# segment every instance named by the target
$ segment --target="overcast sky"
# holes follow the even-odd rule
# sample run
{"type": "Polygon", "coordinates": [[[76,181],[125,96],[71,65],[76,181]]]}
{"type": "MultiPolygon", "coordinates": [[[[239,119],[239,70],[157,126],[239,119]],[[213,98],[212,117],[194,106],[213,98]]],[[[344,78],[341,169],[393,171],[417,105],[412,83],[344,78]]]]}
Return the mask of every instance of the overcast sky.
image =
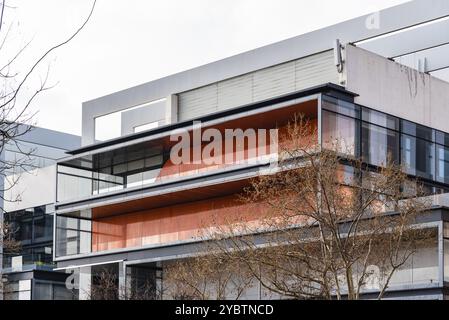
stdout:
{"type": "MultiPolygon", "coordinates": [[[[38,110],[36,121],[39,126],[75,134],[81,134],[81,103],[110,93],[252,49],[388,7],[406,2],[406,0],[208,0],[98,0],[94,14],[88,25],[76,39],[53,55],[45,64],[50,66],[49,84],[57,84],[54,88],[43,93],[32,106],[34,112],[38,110]]],[[[24,58],[29,62],[53,45],[70,35],[88,14],[92,0],[10,0],[7,4],[14,6],[5,11],[8,23],[12,23],[12,42],[23,44],[32,39],[24,58]]]]}

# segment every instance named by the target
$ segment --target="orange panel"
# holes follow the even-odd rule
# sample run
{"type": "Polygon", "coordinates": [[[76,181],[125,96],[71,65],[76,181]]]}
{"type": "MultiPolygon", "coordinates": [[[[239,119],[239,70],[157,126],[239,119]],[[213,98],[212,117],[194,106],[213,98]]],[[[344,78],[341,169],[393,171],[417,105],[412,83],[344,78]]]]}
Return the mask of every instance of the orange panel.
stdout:
{"type": "MultiPolygon", "coordinates": [[[[286,127],[287,123],[293,120],[293,115],[297,112],[300,105],[296,105],[284,110],[277,110],[255,117],[249,117],[230,122],[214,127],[220,131],[223,137],[225,137],[224,131],[227,129],[239,128],[243,130],[250,129],[267,129],[266,136],[266,140],[267,152],[273,152],[273,141],[270,141],[269,129],[279,127],[279,141],[280,146],[287,147],[291,142],[286,139],[287,132],[286,127]]],[[[173,164],[170,160],[166,161],[158,176],[158,180],[170,179],[171,177],[191,175],[200,172],[215,170],[228,167],[234,165],[231,163],[225,163],[226,155],[232,156],[233,162],[237,161],[236,154],[237,148],[235,138],[232,144],[234,150],[227,150],[226,146],[226,142],[232,140],[223,138],[221,154],[216,154],[208,155],[207,159],[209,160],[222,158],[223,161],[211,164],[204,164],[205,159],[199,164],[185,163],[178,165],[173,164]]],[[[311,131],[315,131],[312,135],[302,138],[304,146],[311,141],[317,141],[317,136],[316,132],[317,126],[317,119],[312,117],[308,120],[311,127],[311,131]]],[[[242,147],[243,153],[242,161],[250,159],[249,144],[246,138],[242,147]]],[[[256,132],[256,148],[254,149],[256,156],[261,156],[266,154],[264,148],[258,148],[259,142],[259,138],[256,132]]],[[[190,159],[193,160],[193,152],[195,149],[202,153],[207,143],[203,143],[200,147],[191,147],[189,151],[190,159]]],[[[203,127],[203,131],[207,129],[203,127]]]]}
{"type": "Polygon", "coordinates": [[[198,235],[200,229],[228,222],[232,219],[254,220],[260,213],[260,206],[241,203],[235,195],[224,197],[155,209],[94,220],[93,224],[92,251],[101,251],[120,248],[137,247],[143,245],[171,242],[181,240],[187,240],[198,235]]]}

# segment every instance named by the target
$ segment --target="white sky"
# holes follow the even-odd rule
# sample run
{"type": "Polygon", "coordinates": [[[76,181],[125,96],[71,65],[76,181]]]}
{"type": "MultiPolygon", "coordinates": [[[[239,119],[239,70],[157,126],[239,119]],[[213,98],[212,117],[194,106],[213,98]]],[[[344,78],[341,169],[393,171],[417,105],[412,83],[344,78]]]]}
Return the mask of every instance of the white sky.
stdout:
{"type": "MultiPolygon", "coordinates": [[[[58,83],[54,88],[43,93],[31,107],[38,112],[35,120],[38,126],[75,134],[81,134],[81,102],[88,100],[245,51],[330,25],[355,17],[408,1],[406,0],[187,0],[98,0],[96,10],[88,25],[76,39],[55,53],[45,64],[45,68],[50,65],[50,84],[58,83]]],[[[47,49],[70,35],[87,16],[92,0],[11,0],[6,3],[17,8],[4,11],[8,21],[13,23],[11,42],[22,43],[34,39],[24,57],[23,67],[47,49]]],[[[39,70],[40,74],[45,74],[44,70],[39,70]]]]}

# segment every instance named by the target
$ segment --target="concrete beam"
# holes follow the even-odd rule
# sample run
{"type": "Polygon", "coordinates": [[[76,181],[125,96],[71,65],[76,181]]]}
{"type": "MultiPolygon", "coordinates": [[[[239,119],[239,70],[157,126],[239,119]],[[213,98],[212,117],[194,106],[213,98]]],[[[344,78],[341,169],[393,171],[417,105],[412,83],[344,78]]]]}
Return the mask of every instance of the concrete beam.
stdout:
{"type": "MultiPolygon", "coordinates": [[[[425,72],[432,72],[449,67],[449,44],[425,50],[399,57],[394,60],[399,63],[418,70],[425,72]],[[419,68],[421,65],[421,69],[419,68]]],[[[448,33],[448,38],[449,36],[449,30],[448,33]]]]}
{"type": "Polygon", "coordinates": [[[366,42],[356,43],[358,47],[360,47],[388,58],[392,58],[412,53],[431,48],[447,44],[449,43],[449,19],[446,18],[438,22],[421,26],[418,28],[412,28],[388,36],[370,40],[366,42]]]}

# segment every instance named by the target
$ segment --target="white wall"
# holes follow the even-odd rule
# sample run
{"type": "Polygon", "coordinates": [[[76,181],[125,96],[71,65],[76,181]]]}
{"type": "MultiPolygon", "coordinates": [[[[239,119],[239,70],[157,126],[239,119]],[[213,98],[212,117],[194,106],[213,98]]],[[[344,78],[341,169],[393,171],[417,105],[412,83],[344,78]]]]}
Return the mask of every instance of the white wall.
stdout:
{"type": "Polygon", "coordinates": [[[345,51],[346,57],[345,67],[346,85],[347,89],[360,95],[355,102],[381,111],[443,131],[449,132],[449,83],[387,59],[378,55],[348,44],[345,51]]]}

